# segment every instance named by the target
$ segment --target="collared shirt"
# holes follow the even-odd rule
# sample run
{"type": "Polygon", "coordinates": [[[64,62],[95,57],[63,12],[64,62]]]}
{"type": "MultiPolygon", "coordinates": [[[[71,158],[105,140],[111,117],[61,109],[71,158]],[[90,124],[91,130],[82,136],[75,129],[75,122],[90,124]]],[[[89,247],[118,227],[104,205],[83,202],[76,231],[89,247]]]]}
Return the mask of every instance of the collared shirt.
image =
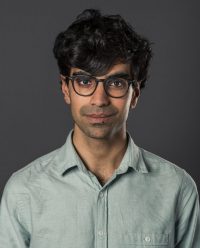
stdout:
{"type": "Polygon", "coordinates": [[[138,247],[165,248],[200,248],[200,221],[199,198],[195,182],[185,170],[170,162],[136,145],[127,131],[128,144],[127,149],[120,164],[111,177],[104,185],[100,184],[96,176],[88,170],[78,155],[72,141],[73,130],[71,130],[63,146],[37,159],[11,175],[4,189],[0,207],[0,248],[131,248],[138,247]]]}

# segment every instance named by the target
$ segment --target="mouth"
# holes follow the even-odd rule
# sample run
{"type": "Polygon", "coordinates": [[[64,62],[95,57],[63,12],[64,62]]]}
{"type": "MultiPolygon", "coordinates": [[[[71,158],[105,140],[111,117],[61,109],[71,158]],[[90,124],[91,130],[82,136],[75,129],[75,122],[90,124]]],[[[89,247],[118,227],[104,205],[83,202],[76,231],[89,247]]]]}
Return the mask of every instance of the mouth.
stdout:
{"type": "Polygon", "coordinates": [[[112,114],[106,114],[108,115],[102,114],[90,114],[92,115],[87,115],[88,117],[97,118],[104,118],[109,117],[114,115],[112,114]]]}
{"type": "Polygon", "coordinates": [[[89,120],[89,122],[93,124],[96,123],[105,123],[110,121],[114,115],[115,114],[92,114],[90,115],[86,115],[86,116],[89,120]]]}

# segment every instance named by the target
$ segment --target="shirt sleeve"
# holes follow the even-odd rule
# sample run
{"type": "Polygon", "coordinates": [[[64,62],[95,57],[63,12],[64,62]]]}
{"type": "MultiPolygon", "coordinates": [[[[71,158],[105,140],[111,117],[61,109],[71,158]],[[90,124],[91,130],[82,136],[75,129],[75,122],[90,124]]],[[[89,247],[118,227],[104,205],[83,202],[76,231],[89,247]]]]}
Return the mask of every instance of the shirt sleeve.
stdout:
{"type": "Polygon", "coordinates": [[[0,247],[13,248],[25,248],[29,247],[29,234],[25,229],[20,220],[20,205],[21,203],[20,198],[20,194],[16,193],[16,186],[13,182],[12,180],[12,176],[11,176],[6,185],[3,192],[0,205],[0,247]]]}
{"type": "Polygon", "coordinates": [[[200,218],[199,201],[199,197],[196,185],[194,181],[190,175],[184,170],[184,175],[182,181],[181,189],[179,197],[178,205],[177,210],[177,216],[175,228],[175,247],[178,248],[199,248],[200,246],[200,218]]]}

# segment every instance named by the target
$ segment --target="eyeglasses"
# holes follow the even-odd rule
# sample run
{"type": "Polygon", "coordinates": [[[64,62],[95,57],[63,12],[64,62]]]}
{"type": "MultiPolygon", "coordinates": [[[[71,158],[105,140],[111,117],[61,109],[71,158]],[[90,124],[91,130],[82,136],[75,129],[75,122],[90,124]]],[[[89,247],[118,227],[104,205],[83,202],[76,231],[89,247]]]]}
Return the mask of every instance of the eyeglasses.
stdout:
{"type": "Polygon", "coordinates": [[[83,96],[91,96],[95,91],[97,87],[99,82],[103,82],[104,88],[105,91],[108,96],[115,98],[120,98],[126,95],[131,84],[135,87],[136,80],[132,80],[113,76],[109,77],[105,79],[98,79],[93,76],[87,75],[75,75],[70,77],[66,76],[65,77],[72,81],[72,85],[74,90],[78,95],[83,96]]]}

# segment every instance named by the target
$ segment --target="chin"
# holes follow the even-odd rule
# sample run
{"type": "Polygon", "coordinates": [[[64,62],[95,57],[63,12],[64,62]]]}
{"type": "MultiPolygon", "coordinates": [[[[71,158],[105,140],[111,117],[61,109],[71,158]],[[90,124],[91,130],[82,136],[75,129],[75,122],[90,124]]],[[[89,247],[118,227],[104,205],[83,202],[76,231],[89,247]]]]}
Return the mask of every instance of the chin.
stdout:
{"type": "Polygon", "coordinates": [[[111,131],[109,127],[103,127],[99,125],[94,125],[94,127],[84,129],[83,131],[85,134],[87,136],[91,138],[98,139],[108,139],[111,135],[112,132],[111,131]]]}

